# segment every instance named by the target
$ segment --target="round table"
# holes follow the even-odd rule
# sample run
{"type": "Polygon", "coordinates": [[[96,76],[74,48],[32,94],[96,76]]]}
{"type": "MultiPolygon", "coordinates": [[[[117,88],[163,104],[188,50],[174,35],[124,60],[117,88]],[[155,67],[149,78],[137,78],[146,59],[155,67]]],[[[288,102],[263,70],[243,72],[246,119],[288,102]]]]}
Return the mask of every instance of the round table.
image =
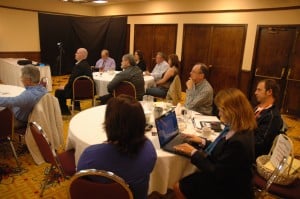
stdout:
{"type": "MultiPolygon", "coordinates": [[[[75,148],[75,160],[77,165],[80,156],[84,150],[86,148],[91,145],[101,143],[107,139],[106,134],[103,128],[104,117],[105,113],[106,107],[105,105],[84,110],[73,117],[70,122],[67,143],[66,148],[68,149],[75,148]]],[[[184,157],[167,152],[160,149],[159,143],[157,135],[153,136],[151,132],[147,132],[146,135],[152,142],[156,150],[157,154],[157,160],[154,169],[151,174],[150,178],[149,187],[149,193],[156,191],[162,194],[166,193],[168,188],[173,188],[174,184],[183,177],[188,175],[196,171],[196,167],[191,164],[189,159],[184,157]]],[[[186,131],[191,132],[192,124],[187,127],[186,131]]]]}
{"type": "Polygon", "coordinates": [[[0,97],[14,97],[19,95],[26,89],[23,87],[16,86],[10,85],[0,84],[0,97]]]}
{"type": "MultiPolygon", "coordinates": [[[[96,87],[96,91],[97,95],[102,96],[108,94],[107,87],[107,86],[111,80],[115,77],[116,74],[120,72],[121,71],[113,71],[111,72],[105,72],[100,75],[100,73],[98,72],[94,72],[93,74],[93,78],[95,82],[96,87]]],[[[154,78],[151,76],[144,76],[145,86],[145,90],[150,87],[154,86],[155,84],[154,78]]]]}

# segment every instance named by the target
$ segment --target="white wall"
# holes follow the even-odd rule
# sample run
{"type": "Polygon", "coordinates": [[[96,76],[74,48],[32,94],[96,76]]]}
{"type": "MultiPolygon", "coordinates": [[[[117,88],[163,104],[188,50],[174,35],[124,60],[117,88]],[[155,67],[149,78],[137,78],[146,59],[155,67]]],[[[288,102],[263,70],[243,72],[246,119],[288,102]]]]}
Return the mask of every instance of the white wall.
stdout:
{"type": "Polygon", "coordinates": [[[37,12],[22,11],[18,10],[0,8],[0,52],[2,51],[6,52],[13,51],[40,51],[39,35],[38,24],[38,19],[37,12]]]}

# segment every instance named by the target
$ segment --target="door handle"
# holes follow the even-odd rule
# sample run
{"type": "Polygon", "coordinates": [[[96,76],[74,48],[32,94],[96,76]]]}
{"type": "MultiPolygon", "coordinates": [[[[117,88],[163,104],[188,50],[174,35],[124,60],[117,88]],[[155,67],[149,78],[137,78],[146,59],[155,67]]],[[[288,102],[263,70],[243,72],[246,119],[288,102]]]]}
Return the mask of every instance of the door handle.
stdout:
{"type": "Polygon", "coordinates": [[[292,71],[291,67],[288,72],[287,79],[289,81],[293,81],[300,82],[300,79],[292,79],[291,80],[290,75],[292,71]]]}

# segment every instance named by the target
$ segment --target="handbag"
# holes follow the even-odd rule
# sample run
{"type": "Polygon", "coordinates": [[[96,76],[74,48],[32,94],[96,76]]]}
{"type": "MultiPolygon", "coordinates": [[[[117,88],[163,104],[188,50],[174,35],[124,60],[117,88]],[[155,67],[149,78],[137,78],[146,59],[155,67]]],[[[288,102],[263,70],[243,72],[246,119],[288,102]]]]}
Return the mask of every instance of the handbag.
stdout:
{"type": "Polygon", "coordinates": [[[264,179],[268,180],[272,174],[275,168],[270,161],[272,155],[273,155],[276,144],[279,136],[283,136],[290,145],[291,149],[288,155],[289,156],[286,163],[285,167],[284,167],[282,172],[279,173],[277,177],[274,181],[273,183],[281,185],[288,185],[294,182],[300,175],[299,166],[300,168],[300,161],[294,158],[294,152],[292,140],[287,136],[283,134],[280,134],[274,139],[272,147],[268,155],[263,155],[259,156],[256,160],[257,167],[257,171],[264,179]]]}

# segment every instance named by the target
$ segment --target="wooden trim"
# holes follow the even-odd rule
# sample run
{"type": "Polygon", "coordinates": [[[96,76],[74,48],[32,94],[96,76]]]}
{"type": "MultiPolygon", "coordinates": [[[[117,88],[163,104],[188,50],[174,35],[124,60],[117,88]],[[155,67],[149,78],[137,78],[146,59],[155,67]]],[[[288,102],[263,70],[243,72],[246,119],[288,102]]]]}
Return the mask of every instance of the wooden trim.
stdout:
{"type": "MultiPolygon", "coordinates": [[[[106,15],[109,16],[142,16],[157,15],[161,15],[180,14],[195,14],[216,13],[243,12],[255,12],[272,11],[285,10],[289,10],[300,9],[300,6],[288,6],[286,7],[266,8],[245,9],[241,9],[233,10],[235,9],[221,10],[212,10],[192,11],[172,12],[166,12],[158,13],[160,12],[152,13],[130,14],[114,15],[106,15]]],[[[44,11],[39,10],[35,9],[31,9],[21,8],[10,6],[6,6],[0,5],[0,8],[14,9],[24,11],[28,11],[41,13],[50,14],[62,15],[71,16],[95,16],[93,15],[89,15],[71,14],[58,12],[44,11]]],[[[94,15],[97,16],[99,15],[94,15]]]]}
{"type": "Polygon", "coordinates": [[[0,52],[0,58],[24,58],[34,61],[40,62],[41,58],[41,56],[40,52],[36,51],[30,51],[22,52],[17,51],[13,52],[0,52]]]}
{"type": "Polygon", "coordinates": [[[241,70],[240,73],[239,78],[240,76],[239,81],[239,89],[248,97],[252,96],[251,95],[251,89],[250,91],[252,82],[251,79],[251,71],[243,70],[241,70]]]}

